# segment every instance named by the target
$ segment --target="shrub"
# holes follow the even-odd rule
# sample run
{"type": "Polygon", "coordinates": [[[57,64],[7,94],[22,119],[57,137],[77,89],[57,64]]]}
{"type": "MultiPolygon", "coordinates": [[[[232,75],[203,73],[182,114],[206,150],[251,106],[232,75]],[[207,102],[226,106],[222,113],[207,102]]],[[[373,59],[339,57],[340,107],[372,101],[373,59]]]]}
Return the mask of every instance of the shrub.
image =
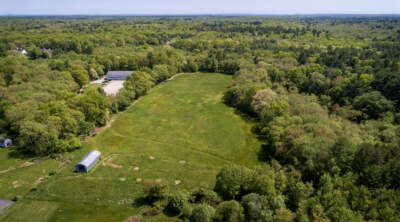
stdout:
{"type": "Polygon", "coordinates": [[[153,181],[148,181],[144,187],[144,192],[149,200],[152,201],[166,197],[168,192],[168,188],[166,184],[164,183],[157,183],[153,181]]]}
{"type": "Polygon", "coordinates": [[[262,215],[267,211],[269,206],[267,197],[254,193],[252,193],[243,197],[241,203],[244,208],[244,211],[248,220],[252,220],[257,221],[255,220],[261,219],[262,215]]]}
{"type": "Polygon", "coordinates": [[[244,221],[244,217],[243,208],[240,204],[240,203],[234,200],[230,200],[232,201],[226,201],[219,204],[216,210],[215,217],[217,221],[224,221],[235,222],[244,221]]]}
{"type": "Polygon", "coordinates": [[[168,196],[168,209],[175,213],[181,213],[185,205],[187,205],[189,198],[189,194],[187,191],[183,190],[182,191],[178,191],[168,196]]]}
{"type": "Polygon", "coordinates": [[[220,201],[220,199],[217,194],[217,193],[211,190],[204,188],[200,188],[195,190],[194,190],[191,195],[192,199],[191,201],[195,203],[204,203],[212,206],[216,206],[220,201]]]}
{"type": "Polygon", "coordinates": [[[278,222],[290,222],[294,221],[295,215],[294,213],[287,209],[283,208],[282,208],[275,211],[275,221],[278,222]]]}
{"type": "Polygon", "coordinates": [[[230,200],[234,199],[238,200],[244,195],[251,193],[257,193],[265,195],[275,195],[275,188],[274,173],[272,170],[264,169],[254,170],[248,169],[244,167],[232,165],[225,167],[217,174],[216,179],[215,191],[225,200],[230,200]]]}
{"type": "Polygon", "coordinates": [[[191,218],[193,210],[193,206],[190,204],[185,204],[183,207],[181,212],[182,216],[182,217],[187,218],[191,218]]]}
{"type": "Polygon", "coordinates": [[[132,91],[131,92],[123,88],[117,93],[116,98],[116,99],[118,110],[119,111],[125,110],[131,103],[134,99],[135,97],[135,93],[136,92],[132,91]]]}
{"type": "Polygon", "coordinates": [[[153,70],[157,77],[158,77],[158,81],[163,81],[171,77],[172,76],[172,72],[171,74],[168,68],[168,65],[163,64],[161,65],[157,65],[153,67],[153,70]]]}
{"type": "Polygon", "coordinates": [[[156,200],[156,201],[152,203],[152,207],[157,210],[159,211],[163,211],[167,206],[168,204],[168,200],[166,199],[160,199],[156,200]]]}
{"type": "Polygon", "coordinates": [[[243,183],[243,171],[242,167],[233,165],[232,166],[228,166],[223,168],[217,175],[216,178],[215,191],[225,200],[229,200],[237,198],[240,196],[241,188],[241,187],[243,183]]]}
{"type": "Polygon", "coordinates": [[[213,221],[215,214],[215,210],[212,206],[205,204],[200,204],[195,207],[192,212],[191,221],[196,222],[209,222],[213,221]]]}

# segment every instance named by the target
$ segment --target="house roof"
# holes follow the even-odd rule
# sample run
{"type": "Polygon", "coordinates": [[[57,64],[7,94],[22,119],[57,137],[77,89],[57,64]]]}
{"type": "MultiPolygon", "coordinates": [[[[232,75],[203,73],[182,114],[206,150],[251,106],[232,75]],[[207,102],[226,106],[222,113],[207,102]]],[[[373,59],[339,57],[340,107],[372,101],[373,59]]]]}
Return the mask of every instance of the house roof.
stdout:
{"type": "Polygon", "coordinates": [[[129,75],[133,73],[133,71],[108,71],[106,78],[117,79],[126,79],[129,75]]]}
{"type": "Polygon", "coordinates": [[[83,158],[78,164],[79,165],[83,165],[87,167],[101,155],[100,151],[94,150],[92,151],[83,158]]]}

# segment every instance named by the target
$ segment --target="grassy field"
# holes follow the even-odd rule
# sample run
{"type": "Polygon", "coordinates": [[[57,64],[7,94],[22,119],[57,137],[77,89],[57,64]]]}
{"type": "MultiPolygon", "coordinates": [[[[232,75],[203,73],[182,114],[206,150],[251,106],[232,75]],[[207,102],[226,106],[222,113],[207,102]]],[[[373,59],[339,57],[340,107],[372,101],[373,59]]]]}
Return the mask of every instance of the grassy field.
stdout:
{"type": "MultiPolygon", "coordinates": [[[[185,74],[158,86],[134,105],[118,116],[111,126],[95,137],[89,139],[80,150],[63,156],[71,162],[65,162],[47,159],[41,160],[30,166],[19,168],[0,174],[0,199],[8,199],[17,195],[24,198],[0,216],[1,221],[121,221],[140,212],[145,206],[132,207],[133,202],[142,196],[143,185],[149,180],[163,181],[169,184],[171,189],[180,187],[189,189],[199,186],[212,187],[218,170],[225,164],[236,163],[251,167],[258,163],[257,153],[261,145],[251,131],[252,123],[243,119],[231,108],[222,103],[223,94],[232,77],[220,74],[185,74]],[[101,162],[87,174],[74,174],[74,165],[93,148],[102,152],[101,162]],[[14,181],[18,181],[19,186],[15,187],[14,181]]],[[[10,151],[0,150],[0,170],[7,169],[11,166],[20,166],[35,159],[10,158],[10,151]]],[[[167,219],[160,215],[159,220],[167,219]]]]}

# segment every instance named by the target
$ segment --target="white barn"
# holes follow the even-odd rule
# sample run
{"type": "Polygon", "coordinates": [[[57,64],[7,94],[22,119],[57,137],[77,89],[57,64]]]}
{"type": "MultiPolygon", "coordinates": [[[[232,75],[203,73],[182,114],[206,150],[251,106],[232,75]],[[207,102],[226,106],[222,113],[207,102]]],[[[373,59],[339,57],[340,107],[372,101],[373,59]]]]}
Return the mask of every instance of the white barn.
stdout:
{"type": "Polygon", "coordinates": [[[93,150],[80,161],[76,166],[76,172],[86,172],[86,173],[100,160],[101,154],[99,151],[95,150],[93,150]]]}

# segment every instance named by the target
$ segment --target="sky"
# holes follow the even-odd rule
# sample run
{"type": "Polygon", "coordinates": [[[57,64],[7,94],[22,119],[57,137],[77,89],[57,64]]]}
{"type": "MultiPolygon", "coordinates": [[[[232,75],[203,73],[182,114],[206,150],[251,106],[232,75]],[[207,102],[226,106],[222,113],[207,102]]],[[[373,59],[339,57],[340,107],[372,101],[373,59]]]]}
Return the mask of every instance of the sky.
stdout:
{"type": "Polygon", "coordinates": [[[99,14],[103,15],[108,14],[212,14],[230,14],[234,13],[247,14],[348,14],[400,14],[400,0],[0,0],[0,15],[65,15],[84,14],[95,15],[99,14]]]}

